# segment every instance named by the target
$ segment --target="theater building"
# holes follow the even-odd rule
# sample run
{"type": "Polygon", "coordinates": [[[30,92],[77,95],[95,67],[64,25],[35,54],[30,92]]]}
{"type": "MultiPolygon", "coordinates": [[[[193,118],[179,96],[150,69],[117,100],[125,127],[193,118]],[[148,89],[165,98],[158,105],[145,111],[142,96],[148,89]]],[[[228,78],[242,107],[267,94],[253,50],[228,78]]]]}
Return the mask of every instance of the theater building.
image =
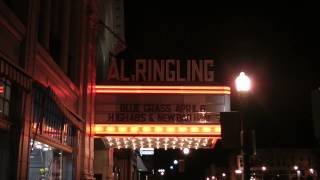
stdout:
{"type": "Polygon", "coordinates": [[[79,1],[71,0],[0,0],[0,140],[0,179],[6,180],[19,179],[93,179],[93,139],[92,130],[94,117],[93,108],[94,101],[95,71],[97,20],[97,2],[84,0],[79,1]]]}
{"type": "Polygon", "coordinates": [[[214,73],[214,61],[209,59],[188,60],[184,59],[133,59],[129,60],[117,59],[112,59],[105,80],[98,83],[95,88],[96,97],[95,102],[95,125],[94,129],[95,135],[95,167],[106,167],[103,169],[94,168],[96,177],[103,179],[110,178],[108,179],[131,180],[136,179],[140,169],[135,151],[143,148],[160,149],[182,149],[186,148],[195,150],[201,148],[213,148],[217,140],[221,138],[220,113],[230,111],[230,87],[217,84],[213,81],[214,73]],[[184,65],[187,68],[179,68],[184,65]]]}
{"type": "Polygon", "coordinates": [[[214,61],[209,59],[119,59],[116,54],[124,48],[123,1],[119,0],[49,0],[45,1],[35,0],[0,0],[0,161],[0,179],[8,180],[15,179],[92,179],[96,178],[130,180],[136,179],[139,172],[139,160],[133,151],[143,147],[168,149],[169,148],[212,148],[221,135],[219,112],[230,111],[230,87],[214,83],[214,61]]]}

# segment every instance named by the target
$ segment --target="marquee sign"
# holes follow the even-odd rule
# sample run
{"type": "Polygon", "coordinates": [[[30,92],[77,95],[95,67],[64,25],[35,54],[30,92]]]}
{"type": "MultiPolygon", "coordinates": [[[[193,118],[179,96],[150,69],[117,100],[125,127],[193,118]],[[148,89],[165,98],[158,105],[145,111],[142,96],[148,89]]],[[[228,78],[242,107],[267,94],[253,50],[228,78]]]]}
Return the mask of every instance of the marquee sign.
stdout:
{"type": "Polygon", "coordinates": [[[214,73],[213,69],[214,61],[209,59],[199,60],[184,60],[184,61],[177,59],[163,59],[159,60],[151,59],[137,59],[134,61],[129,61],[112,59],[108,72],[107,77],[107,81],[126,82],[189,82],[214,82],[214,73]],[[134,69],[127,69],[132,68],[134,69]]]}
{"type": "Polygon", "coordinates": [[[95,137],[105,137],[105,143],[114,148],[130,148],[134,149],[153,148],[181,148],[207,148],[212,147],[221,136],[221,131],[219,119],[219,112],[230,111],[230,97],[231,89],[227,86],[218,86],[214,84],[214,61],[209,59],[202,59],[198,60],[190,59],[186,60],[174,59],[138,59],[129,61],[112,59],[109,67],[107,71],[106,83],[98,85],[94,88],[96,94],[95,103],[95,128],[94,126],[95,137]]]}

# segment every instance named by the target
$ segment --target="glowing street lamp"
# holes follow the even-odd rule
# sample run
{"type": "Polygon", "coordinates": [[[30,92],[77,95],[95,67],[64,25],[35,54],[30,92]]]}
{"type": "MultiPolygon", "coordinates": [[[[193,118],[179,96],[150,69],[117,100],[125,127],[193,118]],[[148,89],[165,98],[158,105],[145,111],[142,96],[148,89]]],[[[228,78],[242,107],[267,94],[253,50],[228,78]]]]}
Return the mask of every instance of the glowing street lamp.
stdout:
{"type": "Polygon", "coordinates": [[[248,92],[250,90],[251,86],[251,82],[248,76],[243,72],[241,72],[238,77],[237,77],[235,81],[236,81],[236,88],[238,92],[248,92]]]}
{"type": "Polygon", "coordinates": [[[235,172],[237,174],[242,174],[242,170],[238,169],[236,169],[235,172]]]}
{"type": "Polygon", "coordinates": [[[314,174],[314,169],[312,168],[309,169],[310,174],[314,174]]]}
{"type": "Polygon", "coordinates": [[[245,131],[244,127],[244,121],[242,113],[243,113],[243,103],[245,102],[242,102],[249,91],[251,87],[251,82],[248,76],[243,72],[241,72],[235,81],[236,85],[236,88],[239,94],[240,100],[240,122],[241,124],[240,135],[241,155],[243,159],[243,167],[242,180],[246,180],[249,179],[250,173],[250,167],[248,166],[249,160],[248,156],[245,151],[247,149],[243,146],[245,145],[244,140],[244,135],[245,131]]]}
{"type": "Polygon", "coordinates": [[[226,177],[226,173],[222,173],[222,176],[223,178],[226,177]]]}
{"type": "Polygon", "coordinates": [[[188,148],[184,148],[183,151],[184,154],[187,155],[190,153],[190,149],[188,148]]]}

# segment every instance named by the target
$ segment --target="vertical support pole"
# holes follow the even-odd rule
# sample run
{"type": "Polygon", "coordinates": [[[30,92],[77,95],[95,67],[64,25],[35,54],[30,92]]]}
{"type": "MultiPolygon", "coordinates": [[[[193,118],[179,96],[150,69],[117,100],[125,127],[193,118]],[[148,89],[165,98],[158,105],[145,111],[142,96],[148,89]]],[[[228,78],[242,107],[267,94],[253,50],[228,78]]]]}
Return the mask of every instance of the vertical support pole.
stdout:
{"type": "Polygon", "coordinates": [[[40,17],[41,22],[40,24],[41,28],[40,26],[42,32],[40,34],[39,40],[44,48],[48,50],[49,50],[50,33],[51,19],[51,7],[52,1],[50,0],[41,1],[41,3],[43,3],[42,9],[41,13],[38,14],[43,17],[40,17]]]}
{"type": "Polygon", "coordinates": [[[70,0],[64,0],[63,3],[63,13],[62,26],[63,28],[61,32],[61,47],[60,62],[62,70],[67,74],[68,74],[69,55],[69,36],[70,12],[70,0]]]}
{"type": "Polygon", "coordinates": [[[247,102],[247,93],[245,92],[239,92],[240,104],[240,114],[241,128],[240,135],[241,151],[241,155],[243,159],[243,165],[242,180],[249,180],[250,178],[250,157],[248,153],[248,149],[247,134],[247,126],[245,122],[245,118],[244,115],[246,108],[245,109],[247,102]]]}
{"type": "Polygon", "coordinates": [[[94,124],[94,99],[95,95],[94,90],[96,75],[96,59],[97,21],[97,13],[96,0],[92,0],[90,1],[85,1],[85,20],[87,24],[87,29],[84,36],[85,38],[85,44],[86,48],[82,50],[86,51],[85,52],[83,71],[83,79],[82,94],[83,98],[82,107],[82,113],[85,120],[85,128],[84,133],[82,136],[82,156],[83,160],[82,166],[81,179],[88,180],[94,179],[93,174],[94,146],[94,130],[93,132],[94,124]]]}

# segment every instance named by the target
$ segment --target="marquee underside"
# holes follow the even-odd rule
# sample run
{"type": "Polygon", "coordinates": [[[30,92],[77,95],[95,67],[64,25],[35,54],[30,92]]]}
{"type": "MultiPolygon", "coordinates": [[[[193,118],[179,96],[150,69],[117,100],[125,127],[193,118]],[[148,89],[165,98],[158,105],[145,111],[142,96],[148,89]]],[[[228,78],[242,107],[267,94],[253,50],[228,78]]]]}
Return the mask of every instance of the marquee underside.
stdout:
{"type": "Polygon", "coordinates": [[[102,138],[106,144],[110,147],[119,148],[117,149],[126,148],[134,149],[145,148],[162,148],[166,149],[173,148],[171,149],[182,148],[192,148],[196,149],[201,148],[212,148],[215,144],[217,140],[221,138],[221,131],[220,124],[95,124],[94,132],[96,138],[102,138]]]}

